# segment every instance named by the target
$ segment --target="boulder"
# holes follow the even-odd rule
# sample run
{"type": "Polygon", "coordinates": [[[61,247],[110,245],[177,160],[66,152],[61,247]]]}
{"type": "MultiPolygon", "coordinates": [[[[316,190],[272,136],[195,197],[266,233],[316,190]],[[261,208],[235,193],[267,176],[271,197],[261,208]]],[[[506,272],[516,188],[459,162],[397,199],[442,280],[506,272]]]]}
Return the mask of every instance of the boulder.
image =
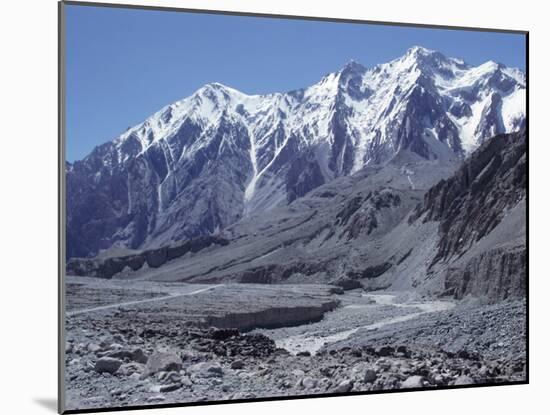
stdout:
{"type": "Polygon", "coordinates": [[[175,371],[170,371],[172,372],[160,372],[157,376],[158,380],[162,383],[165,384],[169,384],[180,383],[182,378],[181,374],[180,373],[175,371]]]}
{"type": "Polygon", "coordinates": [[[343,381],[339,383],[333,391],[335,392],[333,393],[346,393],[351,391],[354,385],[353,381],[349,380],[343,380],[343,381]]]}
{"type": "Polygon", "coordinates": [[[304,388],[308,389],[312,389],[316,387],[318,383],[318,381],[317,380],[311,377],[306,377],[302,379],[301,383],[304,388]]]}
{"type": "Polygon", "coordinates": [[[170,392],[180,389],[183,385],[180,383],[171,383],[173,384],[164,385],[160,386],[159,391],[159,392],[163,393],[170,392]]]}
{"type": "Polygon", "coordinates": [[[397,347],[396,352],[399,353],[400,353],[407,357],[410,356],[410,352],[405,345],[401,345],[397,347]]]}
{"type": "Polygon", "coordinates": [[[116,344],[126,344],[127,342],[127,340],[124,335],[120,333],[117,333],[113,335],[113,340],[115,343],[116,344]]]}
{"type": "Polygon", "coordinates": [[[256,394],[255,394],[251,392],[238,392],[230,396],[230,400],[239,400],[252,399],[256,398],[256,394]]]}
{"type": "Polygon", "coordinates": [[[123,360],[128,359],[126,360],[131,360],[132,356],[132,354],[129,350],[121,349],[122,350],[117,350],[107,353],[106,357],[109,357],[118,359],[123,360]]]}
{"type": "Polygon", "coordinates": [[[98,344],[94,343],[89,343],[87,347],[88,351],[92,353],[96,353],[100,351],[101,349],[101,348],[98,344]]]}
{"type": "Polygon", "coordinates": [[[291,372],[294,376],[299,377],[303,377],[305,374],[306,373],[302,370],[300,369],[296,369],[291,372]]]}
{"type": "Polygon", "coordinates": [[[148,358],[147,362],[143,376],[144,378],[162,371],[177,371],[181,370],[182,366],[182,360],[179,355],[169,352],[161,352],[157,351],[148,358]]]}
{"type": "Polygon", "coordinates": [[[95,371],[99,373],[107,373],[114,374],[119,369],[123,362],[119,359],[108,357],[104,357],[99,359],[96,363],[94,367],[95,371]]]}
{"type": "Polygon", "coordinates": [[[149,403],[153,403],[162,402],[166,399],[165,398],[164,396],[159,394],[160,395],[156,395],[148,397],[146,401],[149,403]]]}
{"type": "Polygon", "coordinates": [[[364,378],[365,379],[363,379],[365,383],[374,383],[378,377],[376,371],[372,369],[368,369],[365,371],[364,378]]]}
{"type": "Polygon", "coordinates": [[[416,376],[411,376],[406,379],[401,385],[401,388],[421,388],[424,386],[423,383],[424,378],[422,376],[414,375],[416,376]]]}
{"type": "Polygon", "coordinates": [[[126,376],[130,376],[135,373],[139,374],[143,372],[144,368],[142,364],[134,362],[129,362],[131,363],[126,363],[121,365],[117,373],[126,376]]]}
{"type": "Polygon", "coordinates": [[[231,365],[231,369],[237,370],[240,369],[244,368],[244,362],[241,360],[235,360],[231,365]]]}
{"type": "Polygon", "coordinates": [[[384,357],[389,356],[394,353],[394,348],[390,346],[382,346],[376,350],[376,353],[380,356],[384,357]]]}
{"type": "Polygon", "coordinates": [[[202,378],[206,378],[223,377],[223,370],[221,366],[218,362],[201,362],[191,366],[187,370],[191,373],[198,377],[202,378]]]}
{"type": "Polygon", "coordinates": [[[137,348],[131,351],[131,360],[138,363],[146,364],[148,360],[147,356],[145,354],[141,348],[137,348]]]}
{"type": "Polygon", "coordinates": [[[465,385],[471,385],[475,384],[474,380],[470,377],[466,375],[461,375],[454,381],[454,385],[456,386],[465,385]]]}

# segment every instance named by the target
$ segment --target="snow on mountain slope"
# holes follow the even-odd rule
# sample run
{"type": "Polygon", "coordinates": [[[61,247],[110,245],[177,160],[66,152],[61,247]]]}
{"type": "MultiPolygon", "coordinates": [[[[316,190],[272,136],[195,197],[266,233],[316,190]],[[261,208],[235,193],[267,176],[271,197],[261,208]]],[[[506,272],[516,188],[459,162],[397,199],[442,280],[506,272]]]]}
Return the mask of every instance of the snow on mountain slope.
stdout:
{"type": "Polygon", "coordinates": [[[367,165],[386,162],[404,149],[427,159],[451,159],[464,157],[486,139],[496,134],[519,130],[525,125],[525,75],[520,71],[492,62],[473,67],[460,60],[420,47],[413,47],[398,59],[369,69],[352,60],[340,70],[326,75],[316,84],[300,90],[262,95],[248,95],[219,83],[205,85],[190,96],[165,107],[112,141],[97,147],[84,160],[75,162],[67,172],[69,256],[89,256],[114,245],[135,248],[155,246],[178,239],[214,232],[247,215],[267,210],[280,203],[287,203],[334,178],[352,173],[367,165]]]}
{"type": "MultiPolygon", "coordinates": [[[[122,151],[126,141],[137,137],[142,152],[162,140],[171,141],[185,120],[192,120],[205,129],[205,134],[194,143],[189,143],[178,157],[190,157],[205,144],[209,137],[208,128],[217,125],[222,117],[246,126],[250,140],[250,160],[254,170],[245,196],[248,201],[252,198],[258,181],[269,169],[292,135],[298,137],[301,147],[335,143],[334,132],[331,128],[335,113],[340,110],[345,113],[345,132],[350,135],[355,154],[352,171],[356,171],[372,161],[379,161],[368,149],[376,142],[383,143],[392,139],[396,123],[403,122],[407,101],[419,86],[439,98],[444,111],[457,129],[461,149],[466,153],[472,152],[486,136],[480,127],[483,115],[490,111],[494,95],[500,96],[502,125],[493,125],[490,134],[518,130],[525,115],[525,76],[519,71],[491,62],[472,68],[460,60],[445,57],[440,53],[419,47],[413,47],[402,57],[391,62],[367,69],[352,60],[340,71],[328,74],[318,83],[306,89],[285,94],[248,95],[218,83],[207,84],[191,96],[166,107],[139,125],[129,130],[116,139],[118,151],[123,161],[130,157],[122,151]],[[284,139],[277,139],[272,136],[280,127],[284,139]]],[[[330,170],[338,175],[344,167],[340,164],[340,168],[330,170]]],[[[429,117],[425,121],[427,130],[432,128],[429,117]]]]}

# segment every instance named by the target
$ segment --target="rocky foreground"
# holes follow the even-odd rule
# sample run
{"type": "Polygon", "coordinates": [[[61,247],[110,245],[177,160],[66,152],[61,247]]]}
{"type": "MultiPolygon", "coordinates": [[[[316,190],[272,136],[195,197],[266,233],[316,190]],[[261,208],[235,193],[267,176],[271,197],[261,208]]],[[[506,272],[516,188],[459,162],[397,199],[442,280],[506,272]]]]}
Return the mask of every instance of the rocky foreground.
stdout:
{"type": "MultiPolygon", "coordinates": [[[[358,331],[341,340],[326,344],[314,354],[305,349],[293,353],[278,347],[274,339],[287,329],[259,329],[243,332],[237,329],[208,327],[204,321],[189,319],[161,301],[153,307],[147,302],[101,310],[67,314],[66,379],[67,409],[75,409],[205,401],[247,399],[270,397],[449,386],[526,381],[525,330],[525,302],[520,300],[490,306],[459,304],[451,310],[423,313],[409,320],[358,331]]],[[[353,314],[354,306],[346,306],[360,298],[358,293],[326,294],[345,304],[326,314],[322,321],[296,327],[306,334],[309,327],[333,332],[339,327],[332,327],[366,312],[353,314]]],[[[399,306],[379,306],[369,305],[373,320],[380,321],[382,315],[404,317],[413,310],[399,306]]],[[[186,298],[196,298],[197,302],[212,301],[215,289],[186,298]]],[[[223,288],[214,298],[223,298],[223,288]]],[[[73,301],[73,310],[78,308],[78,301],[73,301]]],[[[297,287],[289,288],[304,296],[297,287]]],[[[321,304],[327,301],[318,293],[321,304]]]]}

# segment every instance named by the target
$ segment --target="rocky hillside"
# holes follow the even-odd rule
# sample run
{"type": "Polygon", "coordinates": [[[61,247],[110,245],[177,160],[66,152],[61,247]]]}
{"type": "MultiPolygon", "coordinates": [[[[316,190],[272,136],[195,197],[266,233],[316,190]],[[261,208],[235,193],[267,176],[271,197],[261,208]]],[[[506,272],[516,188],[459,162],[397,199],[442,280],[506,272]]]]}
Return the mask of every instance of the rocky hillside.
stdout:
{"type": "MultiPolygon", "coordinates": [[[[448,176],[454,169],[454,163],[444,167],[437,161],[419,161],[403,164],[404,156],[398,163],[366,168],[354,175],[340,178],[322,186],[288,205],[273,209],[269,215],[254,215],[226,228],[221,235],[228,242],[223,245],[213,245],[206,250],[185,255],[168,261],[158,268],[146,266],[137,269],[129,267],[114,274],[115,278],[133,278],[167,281],[271,283],[329,282],[347,289],[363,285],[368,288],[390,285],[385,277],[403,264],[408,257],[420,257],[420,252],[411,255],[412,248],[418,244],[419,236],[406,222],[407,217],[430,187],[435,184],[434,177],[448,176]]],[[[86,271],[95,260],[73,260],[69,272],[86,271]]],[[[116,261],[117,264],[126,260],[127,256],[116,261]]]]}
{"type": "Polygon", "coordinates": [[[437,221],[439,240],[436,253],[430,264],[430,272],[446,272],[445,283],[447,291],[460,298],[467,294],[486,296],[493,300],[525,296],[527,259],[526,248],[526,214],[525,205],[527,186],[527,162],[525,133],[497,136],[482,145],[462,166],[455,175],[439,183],[428,191],[423,202],[416,210],[410,220],[421,217],[424,222],[437,221]]]}
{"type": "Polygon", "coordinates": [[[421,206],[415,211],[415,216],[423,216],[424,221],[439,221],[441,239],[434,263],[460,256],[475,243],[490,233],[501,221],[509,209],[518,204],[526,195],[527,178],[526,173],[526,141],[524,132],[510,135],[497,136],[483,145],[467,160],[453,177],[442,181],[428,191],[421,206]]]}
{"type": "Polygon", "coordinates": [[[367,166],[382,164],[405,151],[427,160],[460,160],[492,135],[521,129],[525,123],[525,76],[521,71],[491,62],[475,67],[464,62],[421,47],[413,47],[399,59],[369,68],[352,61],[340,70],[326,75],[317,84],[295,91],[262,95],[249,95],[217,83],[205,85],[189,97],[165,107],[140,124],[129,129],[114,140],[97,147],[85,159],[67,164],[67,257],[87,257],[112,248],[151,249],[179,240],[217,232],[247,216],[287,204],[335,178],[350,175],[367,166]]]}
{"type": "Polygon", "coordinates": [[[200,252],[212,246],[220,246],[227,245],[228,241],[224,238],[213,236],[203,236],[158,248],[125,255],[120,255],[103,258],[102,257],[90,258],[75,258],[68,260],[66,268],[67,274],[77,276],[85,276],[108,279],[117,274],[127,271],[137,271],[144,267],[151,268],[158,268],[168,262],[181,257],[186,254],[200,252]]]}

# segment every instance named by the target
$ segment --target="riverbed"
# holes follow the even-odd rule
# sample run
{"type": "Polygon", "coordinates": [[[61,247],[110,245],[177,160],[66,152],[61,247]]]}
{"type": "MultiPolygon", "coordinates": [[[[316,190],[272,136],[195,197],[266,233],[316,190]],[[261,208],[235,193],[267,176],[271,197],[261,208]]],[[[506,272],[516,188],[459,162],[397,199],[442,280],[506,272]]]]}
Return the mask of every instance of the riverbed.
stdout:
{"type": "Polygon", "coordinates": [[[342,300],[343,306],[325,314],[323,320],[312,324],[268,330],[256,330],[274,339],[278,347],[285,349],[294,355],[303,352],[308,352],[313,356],[325,346],[345,340],[360,332],[375,331],[387,326],[419,318],[425,314],[442,312],[455,308],[455,303],[451,301],[435,300],[409,299],[402,293],[367,293],[351,292],[344,295],[342,300]]]}

